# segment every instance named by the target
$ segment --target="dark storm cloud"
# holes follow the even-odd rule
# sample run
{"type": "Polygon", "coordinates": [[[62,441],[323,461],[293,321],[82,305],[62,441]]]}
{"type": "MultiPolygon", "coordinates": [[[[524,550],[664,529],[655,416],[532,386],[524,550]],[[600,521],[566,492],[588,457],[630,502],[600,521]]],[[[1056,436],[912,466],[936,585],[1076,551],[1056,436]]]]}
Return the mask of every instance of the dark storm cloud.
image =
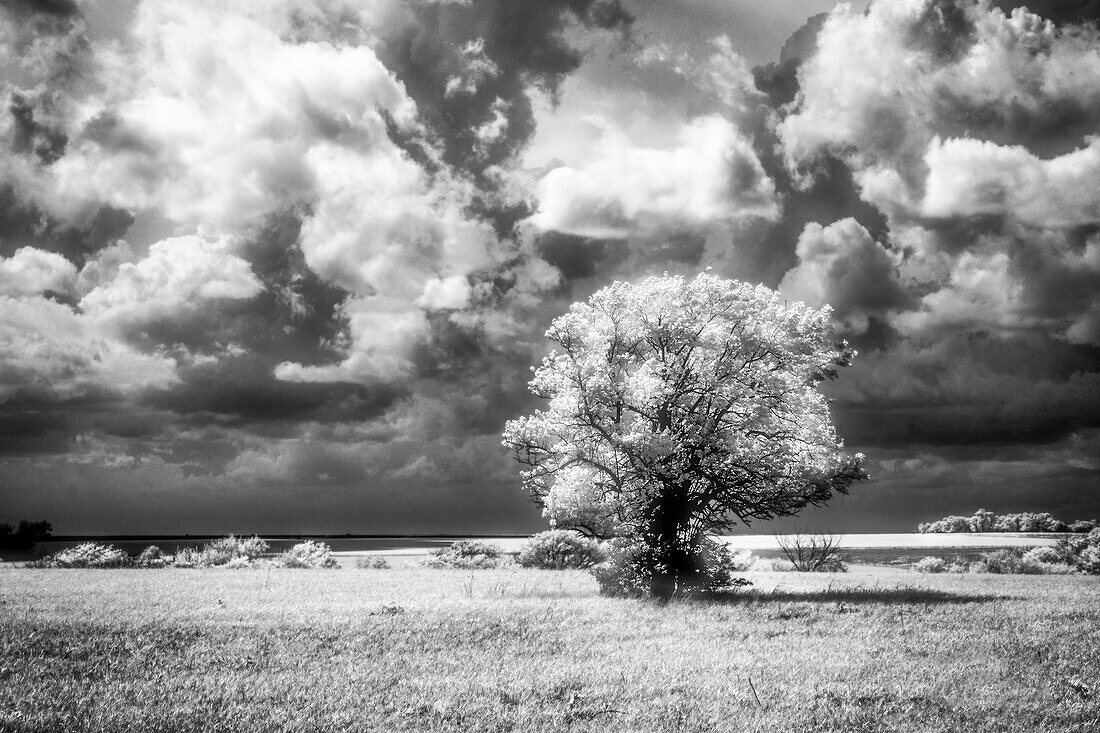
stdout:
{"type": "Polygon", "coordinates": [[[577,23],[599,29],[628,29],[633,19],[618,0],[486,0],[472,3],[426,2],[411,6],[411,22],[397,34],[385,36],[381,57],[407,88],[442,147],[444,162],[474,177],[482,191],[475,198],[475,211],[492,221],[500,235],[508,235],[514,223],[530,212],[523,203],[492,195],[497,183],[491,173],[492,168],[508,161],[521,151],[535,130],[530,91],[533,86],[554,96],[563,78],[580,66],[583,54],[568,41],[565,30],[577,23]]]}

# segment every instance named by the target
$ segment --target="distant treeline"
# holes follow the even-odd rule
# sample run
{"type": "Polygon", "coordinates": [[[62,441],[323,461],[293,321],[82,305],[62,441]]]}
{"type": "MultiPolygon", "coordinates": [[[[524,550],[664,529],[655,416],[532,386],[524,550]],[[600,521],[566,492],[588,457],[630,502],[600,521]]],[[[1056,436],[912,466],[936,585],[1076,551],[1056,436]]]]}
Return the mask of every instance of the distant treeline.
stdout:
{"type": "Polygon", "coordinates": [[[21,520],[15,528],[6,523],[0,524],[0,549],[17,550],[24,550],[32,548],[38,540],[49,539],[52,528],[50,523],[45,521],[33,521],[21,520]]]}
{"type": "Polygon", "coordinates": [[[1066,532],[1087,533],[1099,526],[1097,520],[1079,520],[1068,523],[1054,517],[1048,513],[1038,513],[1026,512],[998,515],[980,508],[971,516],[948,516],[937,521],[918,524],[918,533],[967,533],[990,532],[1043,532],[1062,533],[1066,532]]]}

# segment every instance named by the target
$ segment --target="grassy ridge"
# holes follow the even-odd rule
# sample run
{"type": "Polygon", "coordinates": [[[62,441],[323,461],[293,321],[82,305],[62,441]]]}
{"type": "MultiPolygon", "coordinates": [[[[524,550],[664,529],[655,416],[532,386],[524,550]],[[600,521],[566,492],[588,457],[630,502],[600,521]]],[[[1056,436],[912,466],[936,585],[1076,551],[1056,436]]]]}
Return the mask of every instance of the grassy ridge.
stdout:
{"type": "Polygon", "coordinates": [[[163,571],[2,570],[0,579],[0,731],[325,731],[354,730],[603,731],[1096,730],[1100,722],[1100,585],[1095,577],[924,576],[892,570],[834,576],[750,573],[757,589],[724,602],[674,603],[667,607],[598,597],[586,573],[509,569],[469,572],[406,567],[388,571],[163,571]]]}

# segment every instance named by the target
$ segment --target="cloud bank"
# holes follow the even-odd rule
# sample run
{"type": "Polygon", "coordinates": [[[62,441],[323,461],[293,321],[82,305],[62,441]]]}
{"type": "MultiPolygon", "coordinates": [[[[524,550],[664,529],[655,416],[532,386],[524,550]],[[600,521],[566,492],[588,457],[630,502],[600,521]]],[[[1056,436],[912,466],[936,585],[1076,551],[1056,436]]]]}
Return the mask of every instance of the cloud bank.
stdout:
{"type": "Polygon", "coordinates": [[[3,3],[0,35],[0,484],[10,512],[47,516],[67,531],[393,531],[525,531],[538,525],[497,438],[505,419],[535,407],[524,388],[551,318],[613,280],[702,269],[778,288],[787,299],[833,305],[839,331],[862,351],[856,365],[833,389],[835,417],[851,448],[869,454],[876,480],[827,519],[839,529],[910,528],[917,520],[891,505],[938,515],[977,508],[1100,514],[1092,449],[1100,426],[1100,83],[1100,38],[1092,5],[1039,4],[1035,12],[985,0],[899,0],[854,7],[814,2],[766,64],[730,9],[716,4],[604,0],[429,2],[294,0],[264,2],[126,2],[108,10],[85,3],[3,3]],[[1015,471],[1031,478],[1029,491],[1003,488],[1015,471]]]}

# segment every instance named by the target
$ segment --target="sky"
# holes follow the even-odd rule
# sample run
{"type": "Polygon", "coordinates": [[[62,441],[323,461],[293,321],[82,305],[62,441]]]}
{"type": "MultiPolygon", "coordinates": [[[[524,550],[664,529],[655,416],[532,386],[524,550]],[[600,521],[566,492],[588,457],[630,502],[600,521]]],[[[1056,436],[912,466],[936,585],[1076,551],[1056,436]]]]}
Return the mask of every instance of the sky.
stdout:
{"type": "Polygon", "coordinates": [[[703,271],[776,288],[789,300],[833,307],[839,333],[860,351],[851,368],[826,387],[846,448],[866,454],[870,480],[824,508],[750,530],[911,531],[922,521],[972,511],[1048,511],[1066,520],[1100,517],[1100,2],[1038,2],[1031,11],[990,0],[894,0],[840,5],[823,0],[330,0],[99,2],[88,0],[0,0],[0,517],[48,520],[62,534],[261,533],[529,533],[546,525],[519,485],[520,467],[500,444],[504,422],[540,407],[525,385],[550,345],[542,335],[553,318],[613,281],[703,271]]]}

